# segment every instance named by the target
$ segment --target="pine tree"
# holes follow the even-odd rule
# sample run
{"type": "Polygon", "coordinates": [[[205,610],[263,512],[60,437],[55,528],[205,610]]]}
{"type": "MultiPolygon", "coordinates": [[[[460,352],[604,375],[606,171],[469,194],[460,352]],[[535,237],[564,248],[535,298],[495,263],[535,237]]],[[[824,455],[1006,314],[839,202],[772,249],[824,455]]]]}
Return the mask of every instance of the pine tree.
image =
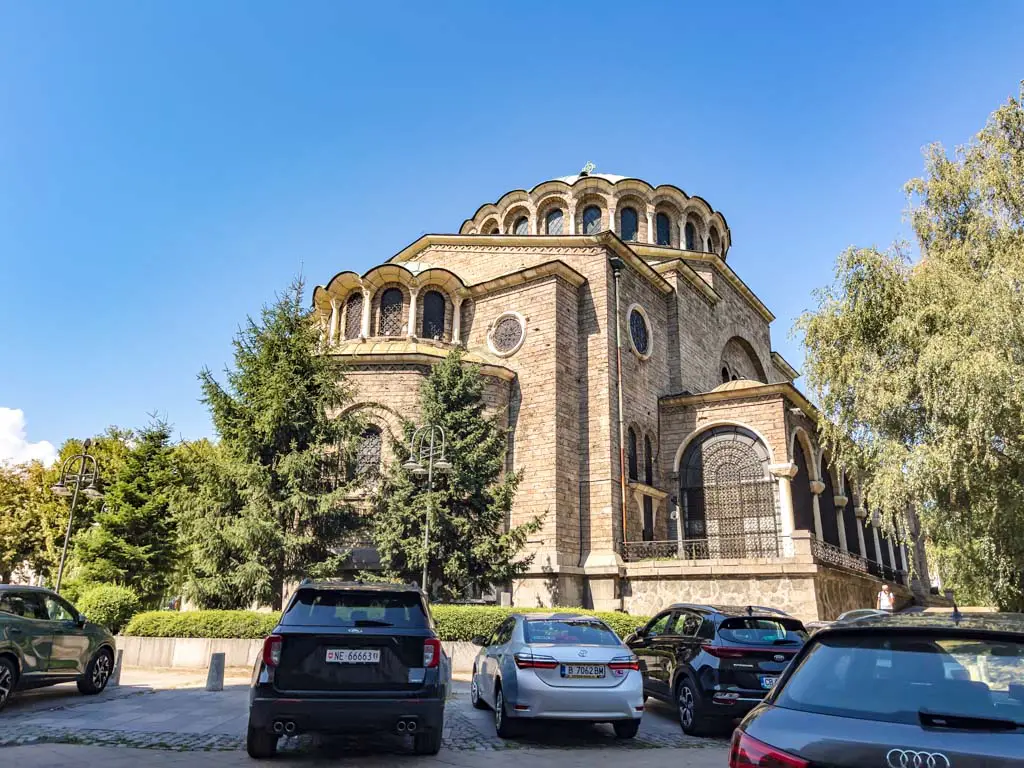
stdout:
{"type": "Polygon", "coordinates": [[[75,564],[74,579],[82,583],[116,583],[134,588],[144,603],[155,604],[166,592],[175,564],[176,542],[175,528],[170,512],[170,495],[178,477],[173,465],[170,427],[163,421],[155,421],[134,435],[115,478],[106,485],[102,509],[94,516],[92,524],[77,534],[74,553],[75,564]]]}
{"type": "MultiPolygon", "coordinates": [[[[344,463],[351,449],[357,420],[338,415],[350,400],[349,388],[328,357],[317,353],[319,329],[302,305],[303,283],[298,279],[272,304],[263,308],[259,322],[250,319],[234,340],[234,370],[227,371],[227,387],[218,383],[208,369],[199,374],[203,393],[220,440],[223,460],[204,482],[216,481],[219,472],[238,498],[223,497],[219,506],[206,509],[206,525],[190,526],[191,538],[185,544],[192,550],[221,545],[227,571],[217,577],[232,585],[233,593],[222,597],[242,603],[260,602],[280,609],[287,581],[307,575],[329,575],[341,566],[344,553],[336,551],[337,544],[358,522],[357,512],[345,501],[344,463]],[[208,536],[211,541],[197,542],[195,536],[208,536]]],[[[210,576],[200,563],[187,583],[190,597],[210,596],[210,576]]]]}
{"type": "Polygon", "coordinates": [[[423,563],[423,530],[427,513],[431,513],[428,579],[432,593],[446,600],[462,596],[471,585],[483,590],[505,582],[524,572],[533,558],[521,555],[528,534],[539,529],[539,519],[505,530],[520,476],[505,472],[508,441],[507,431],[500,425],[501,414],[486,414],[483,399],[483,381],[477,366],[464,364],[458,348],[432,370],[421,391],[421,412],[424,424],[437,424],[445,430],[447,439],[446,457],[453,465],[448,475],[435,475],[433,493],[401,466],[408,457],[408,444],[414,425],[406,425],[406,443],[393,446],[396,459],[388,468],[375,500],[378,511],[371,533],[386,576],[408,582],[420,582],[423,563]]]}

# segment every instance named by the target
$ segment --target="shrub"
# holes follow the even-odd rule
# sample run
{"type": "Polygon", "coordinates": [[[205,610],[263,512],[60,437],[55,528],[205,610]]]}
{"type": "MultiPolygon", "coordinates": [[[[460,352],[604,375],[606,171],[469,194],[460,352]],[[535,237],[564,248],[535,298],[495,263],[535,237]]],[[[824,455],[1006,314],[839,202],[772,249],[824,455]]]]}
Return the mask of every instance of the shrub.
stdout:
{"type": "Polygon", "coordinates": [[[91,621],[105,626],[115,634],[140,610],[141,606],[138,595],[131,588],[110,584],[93,586],[85,590],[77,602],[77,609],[91,621]]]}
{"type": "Polygon", "coordinates": [[[123,631],[127,635],[150,637],[262,639],[270,634],[279,621],[280,614],[238,610],[201,610],[197,611],[150,611],[137,614],[123,631]]]}
{"type": "MultiPolygon", "coordinates": [[[[123,634],[147,637],[226,638],[260,639],[270,634],[279,621],[279,614],[248,611],[201,610],[184,612],[166,611],[151,611],[138,614],[129,622],[123,634]]],[[[536,612],[548,612],[553,609],[537,608],[507,608],[492,606],[452,605],[433,605],[432,610],[440,639],[450,641],[470,641],[476,636],[488,637],[503,620],[513,613],[536,612]]],[[[618,612],[599,612],[571,608],[557,610],[597,616],[606,622],[621,638],[646,621],[646,617],[633,616],[618,612]]]]}

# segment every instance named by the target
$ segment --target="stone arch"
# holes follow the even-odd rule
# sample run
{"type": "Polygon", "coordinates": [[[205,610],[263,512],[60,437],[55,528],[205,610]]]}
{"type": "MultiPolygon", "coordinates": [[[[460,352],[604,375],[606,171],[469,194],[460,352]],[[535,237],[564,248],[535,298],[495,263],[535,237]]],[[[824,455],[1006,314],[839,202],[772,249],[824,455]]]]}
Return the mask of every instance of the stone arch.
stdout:
{"type": "Polygon", "coordinates": [[[574,203],[574,217],[575,229],[571,234],[586,234],[584,223],[584,213],[588,208],[595,207],[600,213],[600,219],[597,230],[599,232],[612,228],[609,219],[609,209],[607,196],[594,192],[586,192],[577,198],[574,203]]]}
{"type": "Polygon", "coordinates": [[[775,460],[770,441],[766,439],[765,435],[751,426],[739,421],[723,419],[703,423],[685,437],[676,450],[672,465],[672,472],[679,473],[682,459],[685,451],[694,441],[707,431],[721,427],[738,427],[748,431],[755,436],[767,449],[770,462],[774,464],[775,460]]]}
{"type": "Polygon", "coordinates": [[[813,509],[813,497],[810,484],[817,479],[817,472],[813,464],[813,454],[810,448],[810,444],[804,432],[804,440],[794,435],[794,441],[791,447],[790,453],[797,468],[796,474],[791,481],[791,487],[794,511],[794,527],[799,530],[815,532],[813,509]]]}
{"type": "Polygon", "coordinates": [[[834,499],[836,495],[836,485],[833,472],[827,457],[822,453],[821,460],[821,479],[825,488],[819,496],[819,509],[821,521],[823,541],[836,547],[840,547],[840,540],[839,529],[834,499]]]}
{"type": "Polygon", "coordinates": [[[674,200],[664,195],[659,195],[653,200],[654,211],[655,235],[653,242],[675,248],[680,248],[681,219],[682,221],[681,207],[674,202],[674,200]],[[659,238],[662,233],[659,228],[659,216],[665,217],[665,222],[667,226],[668,243],[660,243],[659,238]]]}
{"type": "Polygon", "coordinates": [[[501,233],[500,225],[497,216],[492,216],[483,221],[480,227],[480,233],[489,235],[501,233]]]}
{"type": "Polygon", "coordinates": [[[721,256],[721,239],[717,228],[713,223],[709,228],[709,234],[708,238],[710,245],[710,252],[721,256]]]}
{"type": "Polygon", "coordinates": [[[680,517],[683,525],[683,537],[694,551],[703,543],[704,557],[762,557],[778,555],[780,522],[775,495],[775,483],[770,474],[771,459],[768,445],[749,429],[735,424],[704,429],[682,454],[679,470],[680,517]]]}
{"type": "Polygon", "coordinates": [[[409,324],[408,311],[410,300],[410,290],[408,285],[396,282],[389,282],[380,286],[373,295],[371,301],[371,322],[370,335],[396,337],[407,335],[409,331],[409,324]],[[401,297],[400,303],[395,304],[391,303],[395,294],[391,291],[397,291],[401,297]],[[382,301],[386,301],[387,305],[383,310],[382,316],[382,301]],[[396,305],[398,310],[393,309],[396,305]]]}
{"type": "Polygon", "coordinates": [[[733,378],[754,380],[763,383],[767,383],[765,368],[752,344],[741,336],[736,335],[731,337],[722,348],[720,367],[727,368],[733,376],[733,378]]]}
{"type": "Polygon", "coordinates": [[[525,219],[527,226],[527,234],[533,234],[537,231],[533,229],[532,222],[533,218],[531,209],[525,205],[512,205],[505,213],[502,220],[502,231],[508,234],[517,234],[516,229],[517,222],[521,219],[525,219]]]}
{"type": "Polygon", "coordinates": [[[616,234],[625,240],[622,224],[622,211],[627,208],[633,209],[637,215],[637,229],[636,236],[632,242],[643,243],[648,243],[647,212],[648,202],[643,198],[635,194],[627,192],[618,198],[615,210],[615,219],[614,227],[616,234]]]}
{"type": "Polygon", "coordinates": [[[554,211],[559,210],[562,216],[561,227],[561,234],[569,234],[569,215],[570,207],[567,199],[558,195],[550,195],[540,200],[536,209],[534,231],[539,234],[548,235],[548,218],[554,211]]]}
{"type": "Polygon", "coordinates": [[[705,223],[703,217],[691,209],[683,215],[683,220],[684,242],[683,249],[698,252],[702,252],[705,235],[705,223]],[[691,243],[689,228],[692,227],[693,239],[691,243]]]}

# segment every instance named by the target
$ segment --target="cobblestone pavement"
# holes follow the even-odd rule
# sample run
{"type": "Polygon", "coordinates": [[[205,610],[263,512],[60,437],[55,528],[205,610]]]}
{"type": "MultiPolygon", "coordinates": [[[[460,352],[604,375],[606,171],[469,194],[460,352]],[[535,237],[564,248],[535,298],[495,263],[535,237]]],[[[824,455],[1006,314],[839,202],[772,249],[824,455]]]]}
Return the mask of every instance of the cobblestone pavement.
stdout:
{"type": "MultiPolygon", "coordinates": [[[[138,685],[115,688],[99,697],[62,696],[23,702],[0,715],[0,746],[18,750],[50,750],[56,745],[84,745],[94,747],[122,747],[173,752],[200,752],[236,754],[244,748],[248,686],[228,685],[223,692],[207,692],[200,687],[159,689],[138,685]]],[[[484,752],[587,752],[597,749],[636,751],[667,748],[685,749],[686,753],[705,753],[701,761],[714,757],[723,766],[727,742],[721,739],[698,739],[683,735],[670,708],[651,701],[636,739],[616,740],[611,727],[576,724],[532,724],[515,740],[501,740],[495,734],[491,712],[474,710],[469,703],[468,684],[456,682],[446,709],[443,755],[484,752]]],[[[308,736],[284,739],[279,747],[283,754],[303,761],[354,755],[366,757],[409,754],[408,739],[384,733],[368,741],[343,738],[320,739],[308,736]]],[[[8,765],[8,752],[0,751],[0,762],[8,765]]]]}

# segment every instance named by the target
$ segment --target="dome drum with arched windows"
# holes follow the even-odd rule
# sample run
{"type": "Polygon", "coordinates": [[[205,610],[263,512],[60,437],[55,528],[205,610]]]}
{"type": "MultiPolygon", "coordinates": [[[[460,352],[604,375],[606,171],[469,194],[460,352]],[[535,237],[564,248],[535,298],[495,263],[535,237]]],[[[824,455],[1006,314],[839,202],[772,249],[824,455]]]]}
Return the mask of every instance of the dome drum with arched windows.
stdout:
{"type": "Polygon", "coordinates": [[[540,518],[542,527],[525,545],[533,558],[529,571],[507,586],[517,604],[574,604],[654,616],[668,602],[720,599],[697,591],[718,568],[730,572],[714,589],[735,604],[760,604],[767,584],[782,608],[806,619],[829,618],[870,601],[869,590],[886,578],[909,600],[912,570],[925,573],[923,550],[873,524],[857,480],[824,455],[816,429],[818,413],[793,384],[799,373],[771,346],[771,312],[726,262],[732,236],[724,218],[703,200],[672,185],[655,186],[636,178],[585,172],[506,193],[478,210],[455,234],[426,234],[367,271],[342,271],[313,292],[313,317],[321,326],[321,352],[341,361],[365,424],[350,471],[355,486],[371,489],[391,458],[390,447],[407,422],[420,423],[420,391],[430,368],[457,348],[482,375],[484,405],[508,430],[507,470],[522,477],[509,514],[512,526],[540,518]]]}

